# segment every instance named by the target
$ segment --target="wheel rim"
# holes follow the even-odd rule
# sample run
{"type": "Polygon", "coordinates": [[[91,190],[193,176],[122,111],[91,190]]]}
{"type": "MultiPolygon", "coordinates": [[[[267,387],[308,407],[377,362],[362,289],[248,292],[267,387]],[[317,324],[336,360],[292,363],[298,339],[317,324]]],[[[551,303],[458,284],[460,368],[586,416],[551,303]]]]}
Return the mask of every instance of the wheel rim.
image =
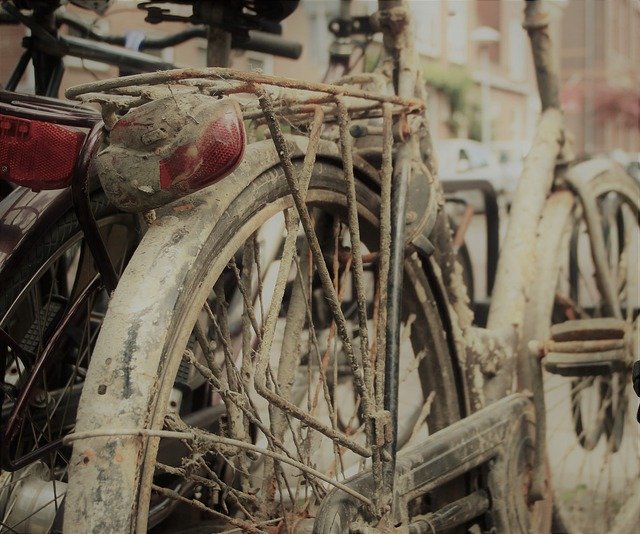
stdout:
{"type": "MultiPolygon", "coordinates": [[[[263,320],[268,323],[269,298],[260,299],[256,292],[258,272],[262,272],[262,288],[257,292],[266,295],[273,291],[265,282],[275,275],[268,270],[278,268],[278,259],[255,262],[256,248],[265,257],[266,239],[257,247],[253,241],[262,239],[255,227],[264,227],[273,214],[288,206],[281,203],[280,207],[263,208],[250,233],[254,236],[239,249],[225,253],[230,262],[217,280],[212,282],[213,294],[204,288],[199,292],[210,299],[194,316],[198,317],[195,331],[192,324],[182,326],[192,338],[203,337],[204,327],[199,321],[204,317],[208,320],[216,351],[207,358],[205,352],[209,344],[198,339],[198,350],[187,352],[187,361],[204,363],[206,372],[217,368],[229,385],[235,380],[236,393],[243,396],[253,414],[241,413],[252,424],[226,424],[227,435],[250,435],[255,443],[286,454],[342,481],[360,468],[357,454],[350,451],[337,456],[333,441],[290,412],[285,418],[279,434],[272,430],[278,419],[278,412],[250,386],[243,385],[242,363],[231,366],[229,362],[243,361],[243,334],[245,350],[255,351],[259,344],[255,324],[261,330],[263,320]],[[254,253],[251,271],[254,281],[251,288],[246,284],[249,275],[242,265],[254,253]],[[243,293],[238,286],[244,281],[246,286],[243,293]],[[241,308],[242,313],[233,310],[234,303],[241,308]],[[246,295],[253,295],[248,308],[246,295]],[[324,453],[321,457],[314,455],[319,449],[324,453]]],[[[301,335],[299,344],[309,348],[300,352],[298,365],[285,396],[313,413],[313,417],[340,431],[359,444],[365,443],[365,428],[358,412],[361,402],[351,391],[352,380],[332,318],[325,322],[323,328],[317,328],[328,314],[318,289],[316,271],[303,282],[301,276],[313,261],[308,252],[298,254],[291,268],[276,326],[281,331],[274,342],[267,386],[274,388],[272,378],[280,374],[280,362],[274,363],[273,358],[284,351],[286,325],[280,325],[280,319],[287,316],[293,293],[293,282],[307,289],[308,304],[303,307],[302,313],[307,325],[301,335]],[[323,380],[318,370],[323,367],[327,374],[323,380]],[[310,316],[315,328],[308,328],[310,316]]],[[[231,506],[247,520],[255,522],[277,521],[290,529],[293,523],[312,515],[316,501],[329,489],[326,485],[282,462],[251,458],[241,451],[225,464],[246,475],[237,477],[232,484],[209,466],[199,465],[200,471],[224,481],[228,498],[224,506],[231,506]],[[246,489],[256,486],[258,500],[249,496],[255,492],[246,489]]],[[[404,443],[424,437],[428,431],[441,427],[447,408],[439,397],[453,394],[438,390],[438,400],[430,399],[431,413],[421,413],[429,393],[416,377],[416,370],[424,364],[426,352],[416,359],[416,345],[428,338],[421,329],[411,326],[421,321],[410,315],[404,318],[408,332],[405,336],[405,359],[413,364],[401,372],[401,382],[406,385],[400,399],[402,414],[399,435],[404,443]],[[422,402],[415,401],[417,387],[422,391],[422,402]]],[[[347,225],[343,219],[339,225],[335,220],[344,214],[344,196],[330,191],[310,191],[308,201],[316,208],[316,222],[324,220],[317,212],[322,211],[330,220],[319,240],[332,252],[324,257],[339,294],[353,288],[348,256],[345,252],[347,225]]],[[[360,223],[364,243],[365,273],[375,267],[375,242],[377,232],[370,212],[363,211],[360,223]]],[[[367,324],[370,329],[374,319],[376,291],[370,290],[367,296],[367,324]]],[[[157,484],[158,472],[156,468],[151,489],[157,495],[176,500],[180,498],[157,484]]],[[[357,321],[349,316],[358,304],[344,300],[340,304],[353,330],[357,321]]],[[[184,461],[182,465],[160,466],[160,470],[171,472],[184,479],[184,461]]],[[[417,310],[419,301],[415,294],[407,294],[407,310],[417,310]]],[[[230,520],[220,516],[221,505],[210,507],[207,513],[222,522],[230,520]]],[[[139,502],[138,526],[147,509],[145,502],[139,502]]],[[[166,428],[177,428],[176,422],[165,419],[166,428]]],[[[272,227],[266,235],[283,235],[282,230],[274,232],[272,227]]],[[[201,502],[203,493],[196,487],[196,496],[201,502]]],[[[190,502],[192,506],[201,510],[201,504],[190,502]]],[[[147,463],[145,472],[153,468],[147,463]]],[[[411,260],[421,269],[419,261],[411,260]]],[[[358,342],[360,332],[353,339],[358,342]]],[[[172,528],[170,523],[163,528],[172,528]]]]}
{"type": "MultiPolygon", "coordinates": [[[[617,523],[620,510],[637,496],[633,487],[640,474],[637,425],[634,419],[634,394],[626,385],[630,378],[628,371],[609,375],[568,378],[545,373],[545,400],[547,415],[548,452],[557,509],[565,528],[578,531],[608,531],[617,523]]],[[[627,321],[630,330],[637,329],[638,285],[632,274],[638,268],[632,264],[638,253],[638,200],[616,192],[599,194],[596,189],[597,203],[601,214],[609,267],[616,282],[622,317],[627,321]]],[[[567,226],[564,243],[558,250],[568,251],[567,257],[562,258],[553,315],[553,322],[609,316],[594,279],[595,268],[591,257],[589,239],[579,206],[576,206],[567,226]]]]}
{"type": "MultiPolygon", "coordinates": [[[[0,531],[48,532],[64,495],[70,449],[57,446],[48,452],[44,449],[72,430],[83,380],[107,303],[107,297],[97,281],[95,267],[81,233],[76,233],[59,245],[8,304],[0,315],[0,326],[26,350],[38,357],[56,331],[73,303],[84,294],[81,306],[65,327],[51,354],[51,364],[46,369],[20,415],[21,420],[16,427],[16,436],[11,443],[2,443],[6,461],[26,463],[26,456],[39,458],[12,473],[2,471],[0,486],[0,531]],[[19,499],[32,499],[35,491],[42,491],[42,500],[24,504],[19,499]],[[20,493],[19,486],[27,488],[20,493]]],[[[131,241],[137,234],[137,224],[133,216],[123,213],[100,217],[97,223],[117,272],[121,272],[131,252],[131,241]]],[[[9,349],[3,369],[5,395],[2,407],[2,421],[4,426],[31,372],[32,361],[25,361],[9,349]]]]}

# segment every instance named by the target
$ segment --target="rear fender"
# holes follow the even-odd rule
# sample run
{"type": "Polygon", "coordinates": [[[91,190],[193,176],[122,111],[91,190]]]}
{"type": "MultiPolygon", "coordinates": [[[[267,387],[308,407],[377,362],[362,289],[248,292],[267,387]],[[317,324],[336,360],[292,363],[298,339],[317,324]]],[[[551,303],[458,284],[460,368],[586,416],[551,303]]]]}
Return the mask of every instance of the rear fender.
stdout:
{"type": "MultiPolygon", "coordinates": [[[[166,335],[181,311],[175,308],[183,291],[194,295],[205,285],[183,286],[190,270],[199,267],[195,261],[207,262],[210,273],[220,272],[222,258],[203,258],[201,253],[215,229],[229,214],[230,205],[257,177],[279,165],[280,159],[271,139],[248,145],[242,162],[235,171],[219,182],[161,208],[126,268],[113,295],[89,366],[76,421],[76,432],[117,427],[122,428],[159,427],[162,423],[160,413],[149,413],[147,408],[154,399],[168,400],[170,387],[161,375],[174,373],[179,362],[165,362],[166,335]]],[[[133,478],[140,456],[154,449],[154,442],[128,436],[114,439],[106,446],[102,437],[83,439],[75,443],[71,464],[69,489],[65,514],[65,531],[103,531],[106,523],[114,531],[123,532],[133,530],[129,522],[130,511],[114,511],[111,501],[137,503],[137,482],[133,478]],[[94,487],[90,481],[104,480],[100,487],[94,487]]],[[[338,147],[322,141],[318,151],[318,161],[341,160],[338,147]]],[[[306,138],[288,137],[287,142],[293,158],[303,159],[307,146],[306,138]]],[[[356,170],[375,187],[378,173],[364,162],[356,161],[356,170]]],[[[147,525],[137,524],[137,531],[145,531],[147,525]]],[[[193,317],[181,316],[179,320],[188,321],[193,317]]],[[[248,236],[233,236],[240,242],[248,236]]]]}
{"type": "Polygon", "coordinates": [[[73,205],[70,188],[58,190],[46,190],[35,192],[28,188],[18,187],[9,194],[0,204],[0,288],[11,275],[24,257],[33,247],[36,241],[44,235],[73,205]]]}

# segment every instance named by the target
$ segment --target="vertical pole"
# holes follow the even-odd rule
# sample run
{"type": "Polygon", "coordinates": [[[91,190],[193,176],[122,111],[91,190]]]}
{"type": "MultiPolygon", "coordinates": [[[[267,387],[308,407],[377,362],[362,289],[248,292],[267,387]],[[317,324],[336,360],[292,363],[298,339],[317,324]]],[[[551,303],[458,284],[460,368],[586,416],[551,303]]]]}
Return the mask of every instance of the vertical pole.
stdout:
{"type": "Polygon", "coordinates": [[[394,168],[391,191],[391,233],[389,270],[387,280],[388,299],[387,304],[387,320],[386,325],[384,409],[389,412],[392,429],[392,439],[387,445],[387,461],[383,465],[383,479],[386,495],[392,497],[394,488],[397,445],[399,362],[399,355],[405,244],[405,218],[407,191],[411,164],[411,146],[408,142],[400,146],[394,168]]]}
{"type": "Polygon", "coordinates": [[[207,67],[228,67],[230,63],[231,37],[231,33],[224,29],[215,27],[210,25],[208,29],[207,44],[207,67]]]}
{"type": "MultiPolygon", "coordinates": [[[[398,145],[393,164],[393,171],[391,189],[391,236],[387,290],[388,290],[385,350],[385,374],[384,409],[388,412],[391,423],[391,439],[385,447],[386,457],[383,466],[383,480],[385,496],[393,507],[393,496],[395,492],[395,481],[398,401],[400,326],[402,303],[405,243],[405,216],[408,185],[413,155],[418,153],[417,137],[413,136],[398,145]]],[[[379,18],[384,37],[383,42],[387,54],[393,61],[394,69],[393,78],[397,95],[403,98],[410,98],[414,96],[418,82],[418,58],[414,45],[411,13],[405,0],[378,0],[379,18]]]]}
{"type": "Polygon", "coordinates": [[[524,26],[530,37],[538,87],[543,111],[549,108],[560,109],[559,84],[556,66],[552,58],[551,42],[548,29],[549,17],[541,0],[528,0],[525,7],[525,15],[524,26]]]}
{"type": "Polygon", "coordinates": [[[489,50],[487,45],[482,45],[481,53],[482,59],[482,82],[481,86],[482,100],[482,123],[481,140],[484,145],[488,145],[491,139],[490,108],[490,88],[489,84],[490,80],[489,65],[489,50]]]}
{"type": "Polygon", "coordinates": [[[584,99],[584,143],[583,148],[585,153],[589,154],[595,149],[594,134],[594,89],[595,85],[593,77],[596,40],[596,31],[595,8],[593,0],[585,0],[585,69],[586,79],[584,99]]]}

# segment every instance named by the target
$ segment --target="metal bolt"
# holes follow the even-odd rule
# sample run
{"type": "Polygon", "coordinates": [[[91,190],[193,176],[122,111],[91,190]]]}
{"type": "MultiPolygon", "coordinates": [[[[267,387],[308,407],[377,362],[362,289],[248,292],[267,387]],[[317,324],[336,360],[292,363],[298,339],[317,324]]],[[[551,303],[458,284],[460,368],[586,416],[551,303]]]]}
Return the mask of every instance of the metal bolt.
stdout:
{"type": "Polygon", "coordinates": [[[417,219],[417,213],[414,211],[409,211],[408,213],[407,211],[405,222],[406,220],[406,224],[410,224],[416,221],[417,219]]]}

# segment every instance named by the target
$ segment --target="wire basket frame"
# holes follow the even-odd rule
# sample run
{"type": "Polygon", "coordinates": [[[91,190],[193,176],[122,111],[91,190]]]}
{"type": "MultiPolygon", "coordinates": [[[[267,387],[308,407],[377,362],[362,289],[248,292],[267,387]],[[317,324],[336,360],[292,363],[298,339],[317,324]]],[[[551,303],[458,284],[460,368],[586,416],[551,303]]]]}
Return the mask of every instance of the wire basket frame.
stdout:
{"type": "Polygon", "coordinates": [[[268,93],[274,102],[274,108],[281,117],[310,119],[313,115],[315,106],[320,105],[327,108],[325,115],[327,121],[336,120],[335,97],[342,97],[346,101],[348,114],[353,118],[382,117],[381,107],[383,103],[392,104],[392,114],[407,114],[418,113],[424,109],[424,102],[418,99],[404,99],[392,94],[384,94],[385,78],[375,74],[366,74],[347,77],[334,85],[266,75],[255,72],[245,72],[232,69],[212,67],[203,69],[180,69],[122,77],[79,85],[66,90],[66,97],[87,102],[99,103],[102,107],[107,128],[112,125],[115,118],[112,114],[120,114],[150,101],[183,93],[200,93],[219,98],[234,95],[239,98],[245,119],[251,120],[262,114],[255,98],[263,91],[268,93]],[[377,92],[362,89],[364,85],[375,85],[377,92]]]}

